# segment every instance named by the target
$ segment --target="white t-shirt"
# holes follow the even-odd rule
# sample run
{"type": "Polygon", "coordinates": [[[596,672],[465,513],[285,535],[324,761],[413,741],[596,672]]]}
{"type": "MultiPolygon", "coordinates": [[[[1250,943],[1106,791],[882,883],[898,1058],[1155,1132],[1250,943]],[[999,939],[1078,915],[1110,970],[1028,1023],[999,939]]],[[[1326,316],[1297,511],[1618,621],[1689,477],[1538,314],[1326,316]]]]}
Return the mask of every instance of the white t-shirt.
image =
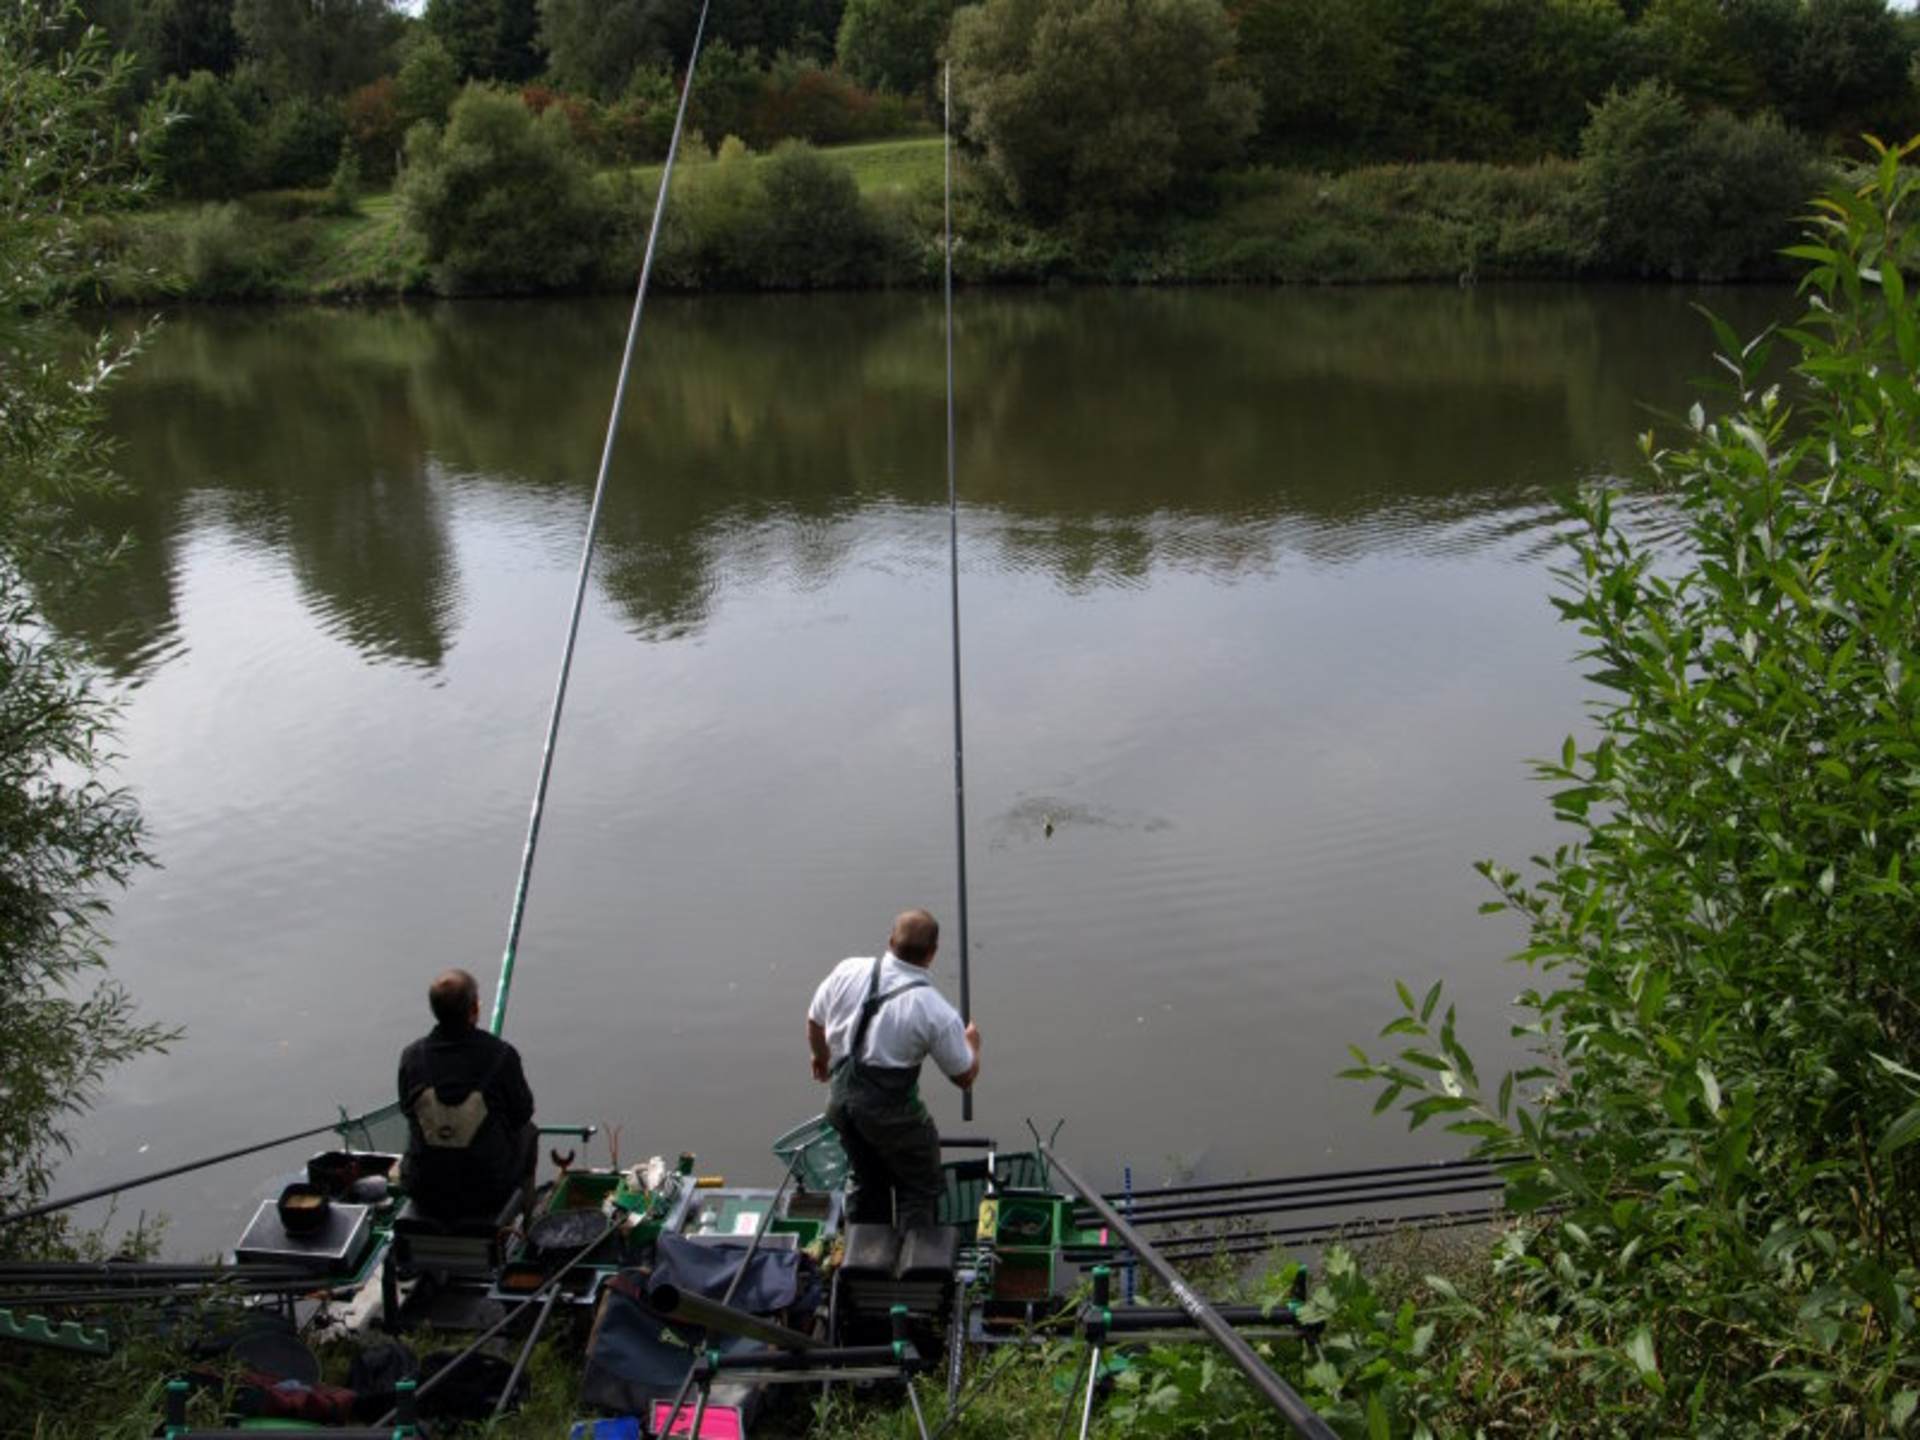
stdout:
{"type": "MultiPolygon", "coordinates": [[[[890,1068],[912,1068],[930,1056],[950,1079],[964,1074],[973,1065],[973,1052],[965,1037],[964,1023],[953,1006],[929,982],[890,999],[878,1009],[868,1029],[864,1053],[859,1058],[863,1063],[890,1068]]],[[[873,966],[873,957],[854,957],[841,962],[817,988],[807,1015],[826,1030],[832,1060],[835,1064],[847,1053],[868,988],[873,966]]],[[[928,979],[925,968],[911,965],[888,952],[883,959],[878,993],[883,994],[909,982],[928,979]]]]}

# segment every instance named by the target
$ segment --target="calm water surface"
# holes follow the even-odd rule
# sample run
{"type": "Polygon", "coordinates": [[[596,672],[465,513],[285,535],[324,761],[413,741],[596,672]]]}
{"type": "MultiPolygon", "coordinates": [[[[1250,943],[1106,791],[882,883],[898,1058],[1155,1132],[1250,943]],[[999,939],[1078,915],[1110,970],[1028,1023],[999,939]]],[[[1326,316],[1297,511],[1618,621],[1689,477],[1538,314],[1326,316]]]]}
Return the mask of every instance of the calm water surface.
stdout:
{"type": "MultiPolygon", "coordinates": [[[[1631,463],[1635,437],[1709,365],[1705,330],[1681,290],[1421,290],[963,295],[958,350],[975,1010],[986,1039],[977,1131],[1016,1141],[1030,1116],[1097,1174],[1256,1173],[1438,1153],[1443,1139],[1367,1118],[1372,1092],[1331,1077],[1393,1012],[1391,981],[1447,978],[1490,1061],[1503,1045],[1513,931],[1478,914],[1477,857],[1522,862],[1554,837],[1526,764],[1579,723],[1580,682],[1547,601],[1555,489],[1631,463]]],[[[140,792],[163,863],[117,905],[115,967],[150,1016],[188,1027],[175,1052],[119,1071],[60,1178],[78,1188],[387,1100],[398,1049],[425,1027],[424,982],[447,964],[494,977],[625,313],[612,301],[340,311],[212,311],[172,319],[115,402],[135,497],[113,514],[140,542],[119,584],[59,617],[124,687],[123,778],[140,792]]],[[[872,951],[904,904],[954,915],[940,310],[919,296],[659,301],[651,311],[610,492],[509,1018],[545,1118],[617,1124],[623,1157],[696,1149],[705,1168],[768,1177],[767,1140],[818,1110],[801,1029],[810,989],[834,960],[872,951]]],[[[138,1194],[121,1211],[167,1210],[176,1252],[230,1243],[273,1162],[248,1162],[138,1194]]],[[[1736,291],[1709,299],[1749,329],[1786,304],[1780,295],[1736,291]]],[[[957,1129],[958,1099],[941,1085],[935,1113],[957,1129]]]]}

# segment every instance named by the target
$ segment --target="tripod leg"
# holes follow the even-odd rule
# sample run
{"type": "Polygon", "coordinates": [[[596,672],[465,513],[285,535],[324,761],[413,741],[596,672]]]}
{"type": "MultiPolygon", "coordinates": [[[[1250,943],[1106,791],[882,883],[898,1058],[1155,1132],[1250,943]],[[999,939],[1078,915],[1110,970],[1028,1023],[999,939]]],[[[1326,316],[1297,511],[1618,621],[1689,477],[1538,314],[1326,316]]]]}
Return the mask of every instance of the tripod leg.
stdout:
{"type": "Polygon", "coordinates": [[[1099,1381],[1101,1366],[1101,1348],[1097,1344],[1092,1348],[1087,1388],[1079,1436],[1079,1440],[1085,1440],[1089,1432],[1092,1408],[1099,1381]]]}
{"type": "Polygon", "coordinates": [[[1076,1361],[1076,1367],[1067,1390],[1067,1396],[1055,1434],[1055,1440],[1060,1440],[1065,1434],[1072,1415],[1075,1399],[1078,1394],[1080,1378],[1087,1354],[1083,1351],[1080,1359],[1076,1361]]]}
{"type": "Polygon", "coordinates": [[[912,1376],[906,1377],[906,1389],[916,1424],[920,1440],[929,1440],[929,1434],[912,1376]]]}

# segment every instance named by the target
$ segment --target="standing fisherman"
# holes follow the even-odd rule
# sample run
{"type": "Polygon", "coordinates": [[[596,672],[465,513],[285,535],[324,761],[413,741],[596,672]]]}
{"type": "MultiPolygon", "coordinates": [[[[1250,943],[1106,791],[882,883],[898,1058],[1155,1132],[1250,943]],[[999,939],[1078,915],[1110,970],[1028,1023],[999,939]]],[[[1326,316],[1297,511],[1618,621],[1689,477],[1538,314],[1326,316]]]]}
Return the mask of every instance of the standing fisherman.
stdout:
{"type": "Polygon", "coordinates": [[[855,1223],[891,1223],[902,1229],[934,1224],[943,1185],[938,1132],[917,1090],[921,1063],[930,1056],[954,1085],[967,1090],[980,1072],[980,1035],[931,984],[926,973],[938,950],[939,924],[929,912],[914,908],[895,919],[887,952],[878,958],[856,957],[841,962],[817,988],[809,1008],[807,1029],[814,1079],[832,1085],[826,1115],[837,1131],[850,1162],[854,1189],[848,1218],[855,1223]]]}

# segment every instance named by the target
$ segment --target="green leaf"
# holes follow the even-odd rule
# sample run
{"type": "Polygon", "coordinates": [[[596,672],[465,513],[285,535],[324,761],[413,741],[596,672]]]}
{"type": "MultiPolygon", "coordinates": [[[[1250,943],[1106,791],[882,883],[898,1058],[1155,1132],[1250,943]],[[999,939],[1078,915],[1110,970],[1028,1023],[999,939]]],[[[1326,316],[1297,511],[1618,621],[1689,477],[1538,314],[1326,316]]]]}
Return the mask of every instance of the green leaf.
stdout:
{"type": "Polygon", "coordinates": [[[1700,1081],[1709,1113],[1717,1117],[1721,1108],[1721,1091],[1717,1079],[1704,1060],[1696,1065],[1696,1073],[1700,1081]]]}
{"type": "Polygon", "coordinates": [[[1895,1430],[1903,1430],[1915,1412],[1916,1407],[1920,1405],[1920,1391],[1909,1389],[1899,1392],[1893,1399],[1889,1407],[1889,1422],[1895,1430]]]}
{"type": "Polygon", "coordinates": [[[1368,1394],[1366,1413],[1367,1433],[1370,1440],[1391,1440],[1391,1427],[1389,1415],[1378,1391],[1368,1394]]]}
{"type": "Polygon", "coordinates": [[[1888,1128],[1879,1145],[1881,1155],[1890,1155],[1920,1140],[1920,1106],[1915,1106],[1896,1119],[1888,1128]]]}
{"type": "Polygon", "coordinates": [[[1436,980],[1425,996],[1420,1007],[1419,1016],[1421,1023],[1425,1024],[1429,1021],[1441,995],[1443,982],[1436,980]]]}
{"type": "Polygon", "coordinates": [[[1645,1326],[1640,1326],[1631,1336],[1624,1347],[1625,1351],[1644,1381],[1657,1391],[1663,1391],[1664,1387],[1661,1383],[1655,1350],[1650,1330],[1645,1326]]]}

